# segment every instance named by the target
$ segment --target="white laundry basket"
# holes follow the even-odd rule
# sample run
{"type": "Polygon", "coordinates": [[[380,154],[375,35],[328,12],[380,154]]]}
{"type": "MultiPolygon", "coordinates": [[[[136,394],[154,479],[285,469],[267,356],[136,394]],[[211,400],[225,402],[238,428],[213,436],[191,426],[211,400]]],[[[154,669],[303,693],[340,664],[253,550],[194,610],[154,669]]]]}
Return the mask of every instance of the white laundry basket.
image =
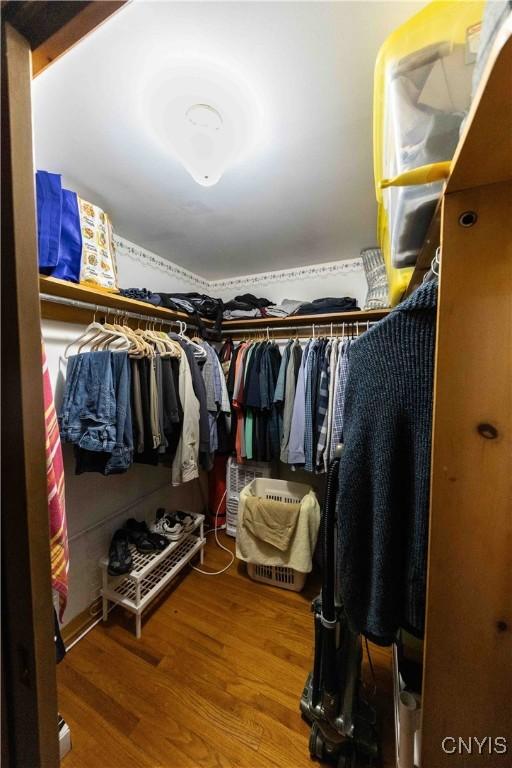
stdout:
{"type": "Polygon", "coordinates": [[[269,463],[259,462],[247,462],[239,465],[234,458],[230,457],[227,464],[227,480],[226,484],[228,496],[238,496],[243,488],[256,478],[270,477],[271,466],[269,463]]]}
{"type": "MultiPolygon", "coordinates": [[[[247,563],[247,572],[250,578],[255,581],[298,592],[302,590],[306,581],[307,574],[285,566],[272,566],[254,563],[247,563]]],[[[253,489],[256,496],[279,502],[296,504],[301,502],[302,498],[312,490],[311,486],[299,483],[285,481],[267,478],[253,480],[253,489]]]]}

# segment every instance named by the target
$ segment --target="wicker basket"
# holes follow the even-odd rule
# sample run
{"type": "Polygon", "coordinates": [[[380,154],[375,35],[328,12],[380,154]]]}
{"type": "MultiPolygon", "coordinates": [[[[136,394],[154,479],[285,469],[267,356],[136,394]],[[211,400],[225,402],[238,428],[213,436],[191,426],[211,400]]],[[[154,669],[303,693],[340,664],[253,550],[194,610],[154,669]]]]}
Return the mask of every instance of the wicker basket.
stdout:
{"type": "MultiPolygon", "coordinates": [[[[298,592],[302,590],[306,581],[307,574],[285,566],[272,566],[253,563],[247,563],[247,572],[250,578],[255,581],[298,592]]],[[[299,503],[306,494],[312,490],[310,486],[303,484],[278,480],[270,478],[258,478],[253,481],[253,489],[256,496],[285,503],[299,503]]]]}

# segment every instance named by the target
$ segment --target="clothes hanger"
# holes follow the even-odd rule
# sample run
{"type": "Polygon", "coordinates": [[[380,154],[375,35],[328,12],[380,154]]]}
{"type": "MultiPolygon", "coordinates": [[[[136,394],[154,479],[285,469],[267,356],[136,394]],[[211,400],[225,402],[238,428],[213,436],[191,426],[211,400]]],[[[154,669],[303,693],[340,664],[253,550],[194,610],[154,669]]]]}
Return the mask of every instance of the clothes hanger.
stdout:
{"type": "Polygon", "coordinates": [[[93,320],[87,327],[82,334],[81,334],[67,345],[64,351],[64,358],[68,359],[69,355],[68,354],[69,350],[75,345],[79,345],[76,353],[80,353],[82,347],[87,345],[89,343],[97,336],[103,332],[103,326],[95,320],[98,309],[96,305],[93,315],[93,320]]]}
{"type": "MultiPolygon", "coordinates": [[[[128,338],[121,327],[111,323],[104,322],[103,326],[106,335],[101,339],[94,343],[92,347],[92,351],[108,349],[111,348],[115,351],[128,351],[133,345],[132,341],[128,338]]],[[[118,310],[114,310],[114,319],[119,312],[118,310]]]]}
{"type": "Polygon", "coordinates": [[[175,342],[173,341],[163,329],[163,322],[161,319],[160,324],[160,330],[155,330],[154,332],[156,335],[162,342],[165,345],[167,352],[162,356],[167,357],[171,357],[176,356],[175,352],[176,352],[175,342]]]}
{"type": "Polygon", "coordinates": [[[194,354],[196,358],[201,359],[207,359],[207,353],[205,349],[201,346],[193,341],[185,335],[185,333],[187,326],[185,322],[180,320],[181,327],[178,335],[188,344],[194,349],[194,354]]]}
{"type": "Polygon", "coordinates": [[[74,340],[68,344],[64,351],[64,358],[68,360],[69,356],[68,351],[75,345],[77,345],[77,355],[81,352],[84,347],[91,345],[91,349],[94,349],[97,341],[106,339],[111,337],[111,333],[105,325],[96,321],[96,315],[98,311],[98,307],[96,305],[93,316],[93,322],[89,324],[83,333],[81,334],[74,340]]]}
{"type": "MultiPolygon", "coordinates": [[[[130,356],[134,358],[140,358],[148,356],[149,346],[141,335],[137,334],[135,329],[132,329],[127,322],[127,315],[123,314],[123,321],[120,327],[128,338],[132,341],[134,347],[130,352],[130,356]]],[[[138,327],[140,327],[140,320],[138,320],[138,327]]]]}

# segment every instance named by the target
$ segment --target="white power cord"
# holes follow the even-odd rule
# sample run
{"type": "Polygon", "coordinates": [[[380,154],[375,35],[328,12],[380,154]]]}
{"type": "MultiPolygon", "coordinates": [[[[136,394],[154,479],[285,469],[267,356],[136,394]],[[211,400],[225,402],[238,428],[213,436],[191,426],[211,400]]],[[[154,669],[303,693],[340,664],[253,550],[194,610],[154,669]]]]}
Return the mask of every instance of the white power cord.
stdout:
{"type": "Polygon", "coordinates": [[[228,548],[221,544],[218,537],[218,527],[217,525],[220,509],[228,491],[226,489],[220,501],[215,515],[214,532],[216,542],[219,548],[227,552],[230,556],[230,562],[221,570],[213,572],[203,570],[195,566],[191,566],[194,570],[205,575],[220,575],[229,569],[235,560],[235,555],[228,548]]]}

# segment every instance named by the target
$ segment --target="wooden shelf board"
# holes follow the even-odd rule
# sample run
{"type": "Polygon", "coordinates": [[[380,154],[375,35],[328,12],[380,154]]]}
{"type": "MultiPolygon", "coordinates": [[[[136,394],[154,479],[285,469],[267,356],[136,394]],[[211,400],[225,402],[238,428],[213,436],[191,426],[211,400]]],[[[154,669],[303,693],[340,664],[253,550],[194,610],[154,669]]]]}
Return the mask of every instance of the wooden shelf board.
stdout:
{"type": "Polygon", "coordinates": [[[464,189],[506,181],[512,179],[512,100],[510,96],[512,92],[512,15],[504,24],[497,36],[475,95],[466,123],[453,159],[451,174],[447,182],[446,192],[450,193],[464,189]]]}
{"type": "Polygon", "coordinates": [[[316,326],[334,324],[338,325],[344,322],[362,322],[379,320],[386,316],[391,310],[388,308],[380,310],[355,311],[340,313],[312,315],[295,315],[284,317],[242,318],[231,320],[224,320],[222,327],[223,333],[228,333],[242,328],[261,329],[269,328],[276,329],[293,325],[298,327],[305,326],[318,325],[316,326]]]}
{"type": "MultiPolygon", "coordinates": [[[[182,320],[190,326],[194,325],[193,319],[184,312],[174,312],[170,310],[108,292],[50,277],[40,276],[40,292],[43,293],[89,303],[93,305],[106,306],[123,311],[129,311],[153,317],[161,318],[169,321],[182,320]]],[[[53,303],[42,300],[42,316],[47,319],[67,320],[71,322],[79,322],[81,315],[93,313],[93,308],[91,311],[53,303]]],[[[212,321],[203,319],[205,325],[213,325],[212,321]]]]}
{"type": "Polygon", "coordinates": [[[512,179],[512,101],[509,97],[512,87],[512,18],[508,19],[496,40],[480,82],[453,159],[451,172],[429,228],[408,287],[405,293],[406,298],[422,281],[424,276],[429,270],[437,247],[441,239],[441,214],[444,195],[468,188],[502,182],[512,179]]]}

